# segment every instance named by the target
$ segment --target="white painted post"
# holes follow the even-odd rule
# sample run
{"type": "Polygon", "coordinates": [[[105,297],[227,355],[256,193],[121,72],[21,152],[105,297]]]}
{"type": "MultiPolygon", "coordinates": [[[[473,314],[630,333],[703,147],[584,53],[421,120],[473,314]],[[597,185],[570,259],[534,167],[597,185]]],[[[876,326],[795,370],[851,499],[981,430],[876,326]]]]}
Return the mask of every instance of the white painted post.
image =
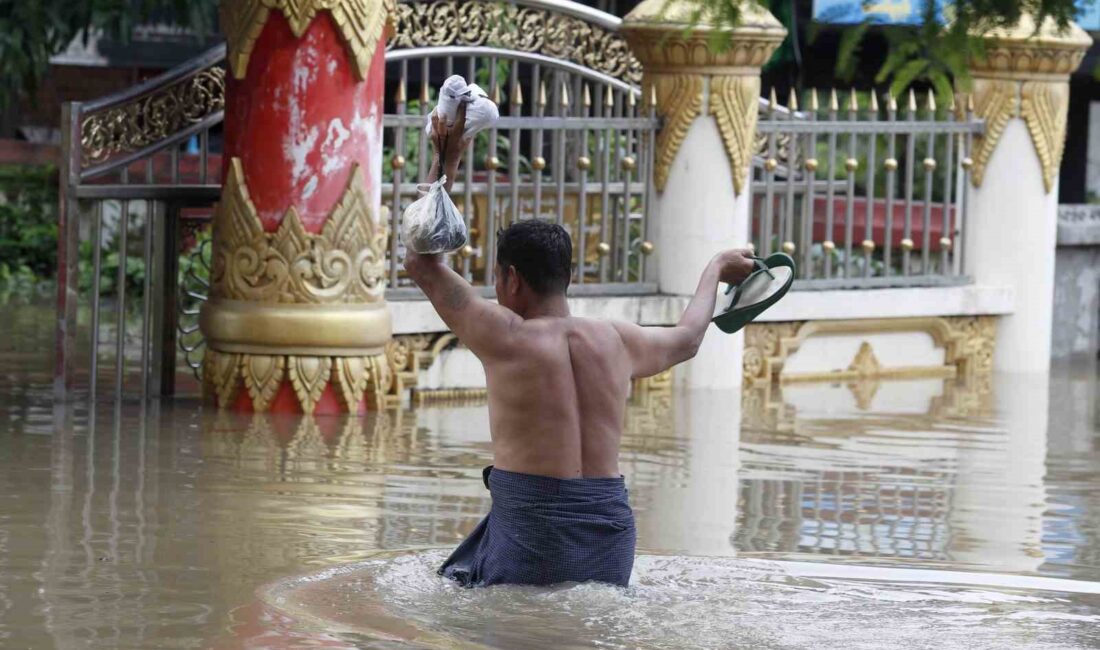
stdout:
{"type": "MultiPolygon", "coordinates": [[[[644,99],[654,102],[663,123],[656,142],[654,176],[657,192],[652,229],[656,246],[656,270],[661,293],[690,296],[695,290],[702,270],[717,251],[749,243],[748,207],[751,190],[749,179],[761,85],[760,70],[786,36],[786,30],[769,12],[746,2],[742,24],[732,31],[729,49],[715,51],[709,42],[715,28],[705,14],[687,35],[685,31],[698,5],[684,0],[644,0],[623,21],[622,32],[644,68],[644,99]]],[[[743,335],[727,336],[712,328],[695,360],[676,370],[675,382],[684,387],[733,390],[741,388],[743,335]]]]}
{"type": "Polygon", "coordinates": [[[976,140],[972,156],[972,181],[963,242],[965,269],[978,285],[1011,286],[1015,294],[1015,312],[1001,320],[993,366],[999,372],[1048,372],[1050,363],[1059,171],[1065,141],[1069,96],[1069,76],[1080,64],[1093,39],[1074,23],[1063,32],[1050,20],[1037,31],[1035,21],[1027,15],[1014,29],[986,32],[986,59],[972,63],[975,114],[986,121],[986,134],[976,140]]]}

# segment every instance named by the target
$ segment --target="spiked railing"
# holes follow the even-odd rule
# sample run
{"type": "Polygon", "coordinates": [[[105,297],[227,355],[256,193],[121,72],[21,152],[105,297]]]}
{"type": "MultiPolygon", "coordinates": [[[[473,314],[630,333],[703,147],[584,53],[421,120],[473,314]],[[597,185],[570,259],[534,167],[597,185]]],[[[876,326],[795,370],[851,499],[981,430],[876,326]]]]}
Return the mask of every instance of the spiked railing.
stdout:
{"type": "Polygon", "coordinates": [[[831,90],[823,108],[818,90],[811,90],[801,103],[792,91],[786,108],[780,106],[774,89],[762,109],[753,179],[752,242],[760,254],[784,251],[799,260],[798,289],[953,284],[968,282],[960,251],[966,223],[965,214],[972,139],[985,128],[969,109],[960,114],[958,107],[972,105],[969,99],[940,108],[931,93],[921,103],[911,90],[902,112],[895,98],[886,95],[883,108],[877,95],[831,90]]]}

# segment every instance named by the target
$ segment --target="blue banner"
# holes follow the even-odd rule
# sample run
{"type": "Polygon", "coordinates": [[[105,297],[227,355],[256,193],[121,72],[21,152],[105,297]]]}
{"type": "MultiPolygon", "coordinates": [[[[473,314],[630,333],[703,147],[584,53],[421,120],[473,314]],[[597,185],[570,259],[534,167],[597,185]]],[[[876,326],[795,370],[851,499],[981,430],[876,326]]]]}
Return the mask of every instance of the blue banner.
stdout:
{"type": "MultiPolygon", "coordinates": [[[[857,24],[867,20],[876,24],[899,25],[912,25],[921,23],[926,0],[814,0],[814,19],[820,22],[834,24],[857,24]]],[[[938,18],[942,19],[942,0],[936,0],[938,18]]]]}
{"type": "MultiPolygon", "coordinates": [[[[830,24],[858,24],[867,19],[874,24],[893,25],[916,25],[921,23],[926,0],[814,0],[813,17],[818,22],[830,24]]],[[[1100,2],[1089,0],[1078,0],[1079,11],[1077,22],[1087,31],[1100,31],[1100,2]]],[[[935,0],[938,20],[943,21],[945,0],[935,0]]]]}

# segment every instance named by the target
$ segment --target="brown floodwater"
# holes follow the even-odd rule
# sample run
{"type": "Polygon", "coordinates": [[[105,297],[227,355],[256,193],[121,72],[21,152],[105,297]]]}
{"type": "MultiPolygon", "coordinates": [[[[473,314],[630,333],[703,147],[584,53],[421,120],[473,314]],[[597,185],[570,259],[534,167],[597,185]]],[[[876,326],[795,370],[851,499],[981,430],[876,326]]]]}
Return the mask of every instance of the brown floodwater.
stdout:
{"type": "Polygon", "coordinates": [[[785,648],[837,647],[1100,648],[1100,392],[1094,363],[1056,368],[1051,378],[1018,376],[964,382],[929,380],[877,384],[797,386],[750,393],[742,403],[726,394],[649,392],[631,400],[622,461],[639,527],[640,558],[629,590],[587,585],[547,590],[512,588],[466,591],[437,579],[433,569],[490,506],[480,473],[491,457],[485,407],[476,403],[405,408],[353,418],[240,417],[212,412],[192,397],[147,404],[106,394],[92,409],[84,398],[60,407],[51,398],[52,311],[13,301],[0,311],[0,648],[210,647],[785,648]]]}

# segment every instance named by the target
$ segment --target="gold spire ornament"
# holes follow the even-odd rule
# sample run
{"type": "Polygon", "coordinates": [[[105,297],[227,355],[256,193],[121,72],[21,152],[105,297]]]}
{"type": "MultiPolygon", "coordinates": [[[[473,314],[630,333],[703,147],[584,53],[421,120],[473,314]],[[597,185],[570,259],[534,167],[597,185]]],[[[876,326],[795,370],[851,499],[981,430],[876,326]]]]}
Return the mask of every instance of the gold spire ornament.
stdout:
{"type": "Polygon", "coordinates": [[[985,58],[971,62],[974,90],[967,98],[967,112],[987,123],[985,133],[976,137],[972,154],[971,180],[977,188],[983,183],[987,167],[1008,123],[1015,118],[1024,119],[1041,166],[1046,192],[1052,192],[1056,184],[1065,144],[1069,99],[1069,75],[1079,67],[1093,41],[1087,32],[1072,22],[1064,31],[1050,17],[1039,25],[1031,14],[1025,14],[1015,27],[995,29],[981,35],[985,40],[985,58]]]}
{"type": "Polygon", "coordinates": [[[623,20],[620,31],[643,66],[643,87],[656,96],[656,113],[662,120],[661,130],[657,133],[653,173],[657,190],[664,191],[673,164],[692,124],[703,113],[703,87],[709,79],[710,95],[707,109],[716,120],[731,167],[735,192],[739,195],[744,191],[752,159],[761,87],[759,71],[786,37],[786,29],[767,10],[752,3],[744,3],[741,24],[731,30],[728,49],[716,49],[709,45],[714,28],[710,16],[699,16],[695,3],[685,0],[643,0],[623,20]]]}

